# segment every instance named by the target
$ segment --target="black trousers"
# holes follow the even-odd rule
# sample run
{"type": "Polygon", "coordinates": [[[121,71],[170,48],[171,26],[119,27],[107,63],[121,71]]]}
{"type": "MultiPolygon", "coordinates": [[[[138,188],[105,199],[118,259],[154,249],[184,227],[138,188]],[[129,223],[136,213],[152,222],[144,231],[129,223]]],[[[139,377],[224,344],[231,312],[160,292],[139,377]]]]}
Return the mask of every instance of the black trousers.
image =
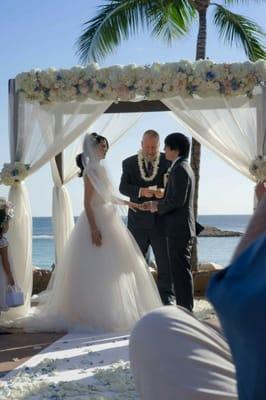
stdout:
{"type": "Polygon", "coordinates": [[[177,304],[186,308],[192,312],[193,306],[193,280],[191,270],[191,255],[193,240],[193,238],[183,238],[167,237],[167,248],[171,274],[174,286],[174,290],[177,304]]]}
{"type": "Polygon", "coordinates": [[[172,286],[172,282],[168,256],[167,247],[166,237],[160,234],[157,229],[146,229],[134,228],[130,226],[128,228],[132,234],[145,258],[146,256],[150,245],[154,253],[158,271],[158,289],[163,303],[167,303],[171,298],[173,294],[172,286]]]}

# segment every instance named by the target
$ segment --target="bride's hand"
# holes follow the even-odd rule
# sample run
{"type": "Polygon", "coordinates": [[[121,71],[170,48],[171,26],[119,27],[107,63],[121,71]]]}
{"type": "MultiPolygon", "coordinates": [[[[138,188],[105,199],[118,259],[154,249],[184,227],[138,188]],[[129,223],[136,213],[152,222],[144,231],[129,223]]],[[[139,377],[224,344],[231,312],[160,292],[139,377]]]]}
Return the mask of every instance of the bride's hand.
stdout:
{"type": "Polygon", "coordinates": [[[129,208],[135,212],[137,211],[135,210],[139,208],[139,205],[140,204],[129,201],[124,200],[124,205],[128,206],[129,208]]]}
{"type": "Polygon", "coordinates": [[[92,243],[98,247],[100,247],[102,244],[102,237],[101,233],[97,227],[96,229],[92,230],[91,235],[92,239],[92,243]]]}

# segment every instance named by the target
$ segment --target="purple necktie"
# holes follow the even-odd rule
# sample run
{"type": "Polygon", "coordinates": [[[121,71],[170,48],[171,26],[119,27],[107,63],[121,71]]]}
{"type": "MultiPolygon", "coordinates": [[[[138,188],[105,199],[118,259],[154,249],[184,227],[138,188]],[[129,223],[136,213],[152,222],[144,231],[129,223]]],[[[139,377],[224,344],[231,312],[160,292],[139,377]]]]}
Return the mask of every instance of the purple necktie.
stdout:
{"type": "Polygon", "coordinates": [[[147,167],[147,175],[150,177],[152,175],[153,171],[153,166],[151,162],[149,161],[148,160],[147,167]]]}

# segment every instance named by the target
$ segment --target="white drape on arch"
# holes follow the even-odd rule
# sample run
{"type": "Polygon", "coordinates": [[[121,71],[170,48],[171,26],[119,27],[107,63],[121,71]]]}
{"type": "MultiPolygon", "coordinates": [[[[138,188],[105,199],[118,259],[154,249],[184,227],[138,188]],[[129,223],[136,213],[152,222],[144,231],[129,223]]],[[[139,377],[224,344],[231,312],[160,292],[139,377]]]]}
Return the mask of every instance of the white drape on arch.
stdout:
{"type": "MultiPolygon", "coordinates": [[[[81,103],[69,103],[63,104],[63,109],[61,104],[50,106],[43,106],[36,102],[31,102],[25,101],[21,96],[17,98],[11,90],[9,99],[10,103],[10,154],[11,162],[18,161],[30,165],[29,175],[35,172],[72,142],[80,135],[110,106],[111,102],[98,102],[91,100],[81,103]],[[62,114],[65,111],[63,124],[58,124],[62,114]],[[15,101],[18,101],[17,113],[14,107],[15,101]],[[17,116],[19,122],[15,125],[14,120],[17,116]]],[[[18,307],[3,314],[2,318],[6,320],[25,315],[29,309],[32,290],[32,224],[30,204],[28,197],[27,190],[24,183],[20,183],[10,188],[9,198],[16,207],[15,215],[10,225],[8,236],[13,256],[13,270],[18,284],[23,290],[25,297],[25,303],[23,307],[18,307]]]]}
{"type": "Polygon", "coordinates": [[[251,180],[255,180],[249,170],[253,160],[260,155],[266,156],[266,141],[265,137],[266,133],[266,87],[256,88],[257,91],[251,99],[246,96],[240,96],[227,98],[223,96],[219,97],[199,99],[193,98],[183,98],[177,97],[163,100],[161,101],[171,109],[173,117],[178,119],[179,122],[189,129],[195,139],[212,150],[228,163],[251,180]]]}
{"type": "Polygon", "coordinates": [[[64,247],[71,233],[74,226],[74,220],[72,207],[71,202],[68,191],[66,187],[67,182],[71,179],[72,174],[75,169],[74,165],[68,164],[66,158],[64,163],[70,167],[67,169],[63,167],[63,171],[63,175],[61,179],[55,159],[51,159],[51,168],[54,185],[53,189],[52,208],[52,215],[54,235],[55,247],[55,264],[57,264],[61,257],[63,252],[64,247]],[[66,176],[64,172],[67,171],[66,176]]]}

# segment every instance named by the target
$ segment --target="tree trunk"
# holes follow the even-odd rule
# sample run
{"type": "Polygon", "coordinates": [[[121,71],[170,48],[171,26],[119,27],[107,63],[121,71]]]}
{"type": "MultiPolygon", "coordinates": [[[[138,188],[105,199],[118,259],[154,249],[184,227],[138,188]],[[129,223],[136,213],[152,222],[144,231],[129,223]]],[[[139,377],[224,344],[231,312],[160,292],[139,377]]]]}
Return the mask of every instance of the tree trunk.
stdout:
{"type": "MultiPolygon", "coordinates": [[[[206,47],[206,18],[209,1],[205,2],[200,0],[196,3],[196,7],[199,14],[199,28],[197,42],[196,56],[196,60],[205,59],[206,47]]],[[[195,220],[197,220],[198,212],[199,181],[200,177],[200,168],[201,148],[201,144],[192,137],[191,160],[191,166],[194,172],[195,176],[195,183],[194,206],[194,210],[195,220]]],[[[195,240],[192,250],[191,260],[192,264],[192,270],[197,272],[198,268],[197,240],[195,240]]]]}

